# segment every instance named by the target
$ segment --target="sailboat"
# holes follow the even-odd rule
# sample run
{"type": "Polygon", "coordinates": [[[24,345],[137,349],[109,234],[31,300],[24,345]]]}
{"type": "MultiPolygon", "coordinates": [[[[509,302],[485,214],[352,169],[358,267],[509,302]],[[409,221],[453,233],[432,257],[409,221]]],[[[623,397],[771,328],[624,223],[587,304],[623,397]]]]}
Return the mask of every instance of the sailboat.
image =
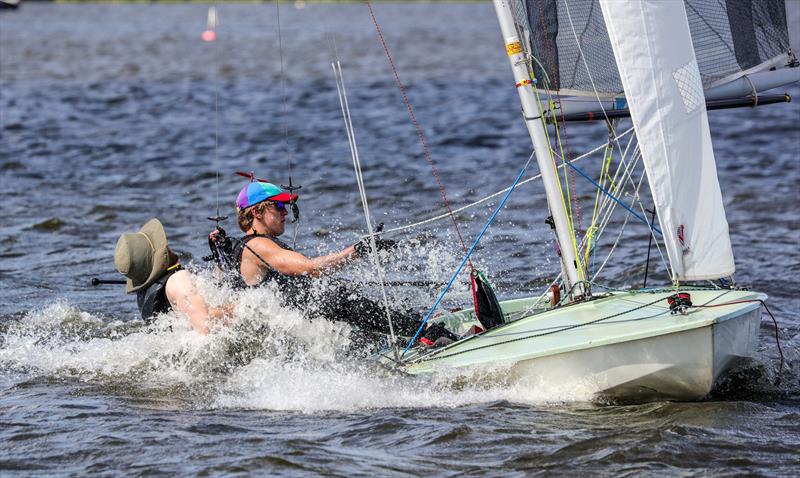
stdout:
{"type": "Polygon", "coordinates": [[[764,96],[762,91],[799,80],[797,62],[790,48],[783,0],[758,2],[683,0],[493,0],[505,47],[543,183],[562,273],[545,295],[497,302],[500,319],[488,324],[479,306],[432,318],[433,307],[425,319],[440,322],[463,338],[441,347],[418,346],[416,342],[388,348],[375,355],[377,361],[411,374],[447,373],[481,378],[501,368],[506,383],[523,380],[587,389],[595,396],[625,401],[696,400],[706,397],[729,369],[756,353],[765,293],[738,288],[732,280],[735,265],[707,118],[708,109],[756,105],[789,100],[788,95],[764,96]],[[605,151],[616,151],[628,164],[618,178],[593,180],[601,209],[591,227],[603,232],[612,209],[627,209],[625,223],[639,221],[665,252],[672,283],[640,290],[601,290],[587,266],[593,236],[576,234],[567,186],[562,181],[570,169],[585,174],[561,155],[551,129],[564,120],[606,120],[610,138],[605,151]],[[633,201],[622,199],[620,185],[635,162],[643,162],[658,220],[648,220],[636,189],[633,201]],[[630,117],[635,138],[625,147],[615,118],[630,117]]]}

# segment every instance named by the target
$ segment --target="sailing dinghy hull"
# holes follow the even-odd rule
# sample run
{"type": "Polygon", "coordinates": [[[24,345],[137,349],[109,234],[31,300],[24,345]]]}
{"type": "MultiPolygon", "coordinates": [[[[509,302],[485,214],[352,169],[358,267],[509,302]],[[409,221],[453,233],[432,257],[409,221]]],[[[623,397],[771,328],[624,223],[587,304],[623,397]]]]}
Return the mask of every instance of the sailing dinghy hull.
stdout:
{"type": "Polygon", "coordinates": [[[673,400],[699,400],[708,395],[723,373],[743,360],[754,356],[757,344],[760,308],[720,323],[681,332],[562,354],[523,361],[515,365],[510,372],[517,377],[541,376],[543,381],[557,380],[561,383],[571,383],[585,391],[588,387],[596,397],[627,402],[640,402],[664,399],[673,400]]]}
{"type": "MultiPolygon", "coordinates": [[[[432,352],[415,351],[407,354],[406,371],[412,374],[440,373],[463,376],[466,381],[491,377],[510,385],[527,384],[535,388],[558,389],[557,396],[576,396],[630,402],[658,400],[697,400],[706,397],[726,371],[756,354],[763,295],[755,292],[726,290],[691,290],[693,304],[707,306],[689,309],[686,314],[672,314],[666,299],[675,292],[639,293],[617,293],[587,302],[549,310],[521,318],[483,334],[432,352]]],[[[534,299],[520,299],[501,303],[507,315],[518,315],[534,303],[534,299]]],[[[464,311],[443,320],[451,327],[470,325],[471,311],[464,311]]]]}

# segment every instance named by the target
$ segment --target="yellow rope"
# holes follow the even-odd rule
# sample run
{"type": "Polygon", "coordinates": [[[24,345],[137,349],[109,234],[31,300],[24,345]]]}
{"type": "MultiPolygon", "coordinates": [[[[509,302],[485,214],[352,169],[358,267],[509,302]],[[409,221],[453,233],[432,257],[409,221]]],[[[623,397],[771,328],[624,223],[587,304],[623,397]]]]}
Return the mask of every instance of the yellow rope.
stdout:
{"type": "MultiPolygon", "coordinates": [[[[570,227],[570,235],[576,259],[580,279],[585,279],[582,272],[583,268],[581,262],[578,242],[575,234],[574,219],[574,213],[572,208],[573,200],[571,196],[569,173],[566,168],[561,168],[563,173],[564,187],[566,190],[566,203],[568,206],[568,219],[570,227]]],[[[563,164],[567,161],[560,135],[560,129],[557,121],[555,121],[554,126],[556,138],[556,142],[559,148],[559,152],[563,164]]],[[[554,111],[555,104],[550,95],[549,101],[550,111],[554,111]]],[[[577,203],[577,198],[574,199],[577,203]]]]}
{"type": "MultiPolygon", "coordinates": [[[[574,230],[572,215],[571,203],[565,202],[564,193],[560,181],[556,181],[559,189],[559,194],[564,208],[567,214],[567,219],[569,234],[577,264],[576,263],[579,280],[585,280],[584,268],[582,263],[574,230]]],[[[538,90],[534,88],[534,93],[536,99],[540,117],[544,118],[544,112],[538,90]]],[[[545,125],[544,129],[548,143],[548,149],[550,149],[551,140],[548,128],[545,125]]],[[[550,152],[550,159],[557,172],[559,168],[555,161],[552,149],[550,152]]],[[[553,107],[552,98],[550,98],[551,109],[553,107]]],[[[558,128],[556,124],[556,134],[558,134],[558,128]]]]}
{"type": "MultiPolygon", "coordinates": [[[[572,207],[573,199],[572,201],[569,179],[569,174],[566,168],[562,168],[563,179],[566,192],[566,203],[568,206],[569,217],[571,222],[574,215],[572,207]]],[[[559,154],[562,159],[562,163],[566,162],[564,148],[560,136],[560,129],[557,120],[554,123],[554,127],[556,139],[556,143],[559,148],[559,154]]],[[[555,103],[550,95],[549,102],[550,111],[555,111],[555,103]]]]}
{"type": "MultiPolygon", "coordinates": [[[[598,229],[596,225],[599,212],[599,204],[601,195],[601,191],[598,187],[596,194],[592,216],[591,224],[587,230],[587,238],[584,261],[587,265],[589,262],[589,257],[592,250],[592,244],[598,229]]],[[[600,179],[599,183],[601,187],[605,187],[606,177],[612,185],[613,181],[609,173],[613,150],[613,146],[610,142],[605,149],[603,162],[601,166],[600,179]]]]}

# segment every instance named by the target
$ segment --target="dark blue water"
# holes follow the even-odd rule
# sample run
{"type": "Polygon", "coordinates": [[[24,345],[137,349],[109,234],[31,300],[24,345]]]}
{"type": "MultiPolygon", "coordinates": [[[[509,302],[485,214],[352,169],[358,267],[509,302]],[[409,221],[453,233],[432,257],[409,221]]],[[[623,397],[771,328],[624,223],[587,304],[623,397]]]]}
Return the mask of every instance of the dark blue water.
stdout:
{"type": "MultiPolygon", "coordinates": [[[[90,277],[114,277],[113,252],[117,237],[155,216],[164,222],[171,244],[198,273],[198,284],[210,302],[222,302],[230,293],[213,285],[201,260],[214,209],[233,215],[233,201],[244,181],[232,173],[241,169],[286,185],[290,161],[294,180],[302,184],[298,248],[310,255],[334,250],[353,242],[366,230],[330,64],[332,44],[341,58],[373,217],[393,228],[442,213],[442,200],[365,5],[280,7],[286,94],[282,88],[275,5],[221,6],[218,43],[200,42],[207,5],[25,5],[17,12],[0,14],[0,212],[0,469],[5,474],[280,474],[391,475],[674,474],[794,476],[800,465],[800,375],[797,276],[799,272],[800,107],[796,103],[709,114],[740,283],[769,294],[786,364],[780,375],[773,323],[762,323],[759,356],[705,402],[615,406],[592,403],[583,391],[411,379],[343,359],[348,337],[341,324],[306,321],[301,312],[282,308],[268,291],[251,291],[240,298],[235,324],[204,338],[188,331],[179,317],[165,317],[149,329],[138,320],[134,300],[118,287],[90,288],[90,277]]],[[[379,4],[375,10],[452,205],[459,207],[509,186],[531,151],[491,4],[430,5],[379,4]]],[[[537,294],[557,270],[541,184],[534,182],[518,189],[475,255],[504,298],[537,294]]],[[[387,268],[391,278],[441,281],[449,277],[462,256],[451,223],[444,221],[397,234],[403,245],[387,268]]],[[[647,247],[646,230],[631,223],[599,282],[615,288],[641,284],[647,247]]],[[[566,136],[573,156],[599,145],[607,135],[602,126],[569,125],[566,136]]],[[[497,203],[491,202],[458,214],[465,238],[473,238],[497,203]]],[[[423,310],[434,299],[435,290],[393,288],[391,299],[423,310]]],[[[581,226],[587,227],[594,192],[577,178],[581,226]]],[[[376,275],[367,265],[357,264],[341,272],[345,278],[372,280],[376,275]]],[[[469,301],[463,283],[446,300],[449,308],[469,301]]],[[[668,281],[656,256],[649,283],[668,281]]],[[[581,162],[586,171],[599,172],[599,155],[581,162]]],[[[617,235],[609,233],[598,247],[607,252],[617,235]]],[[[617,212],[612,224],[621,225],[625,216],[617,212]]]]}

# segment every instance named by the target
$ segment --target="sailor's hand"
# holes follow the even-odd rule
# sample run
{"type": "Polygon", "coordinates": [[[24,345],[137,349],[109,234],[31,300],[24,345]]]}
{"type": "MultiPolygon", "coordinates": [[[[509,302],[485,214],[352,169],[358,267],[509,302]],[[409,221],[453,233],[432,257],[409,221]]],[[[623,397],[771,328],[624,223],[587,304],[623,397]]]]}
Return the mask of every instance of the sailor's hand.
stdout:
{"type": "Polygon", "coordinates": [[[212,254],[203,258],[204,260],[209,261],[214,260],[221,269],[226,270],[233,256],[233,244],[231,239],[226,234],[223,228],[217,226],[208,236],[208,242],[209,248],[212,254]]]}
{"type": "Polygon", "coordinates": [[[226,237],[226,233],[224,229],[221,227],[217,226],[209,235],[209,240],[213,241],[217,241],[219,237],[220,238],[224,239],[226,237]]]}
{"type": "MultiPolygon", "coordinates": [[[[357,257],[364,257],[372,253],[371,241],[367,237],[354,245],[355,250],[357,257]]],[[[375,238],[374,240],[377,251],[390,251],[397,247],[397,241],[386,239],[375,238]]]]}

